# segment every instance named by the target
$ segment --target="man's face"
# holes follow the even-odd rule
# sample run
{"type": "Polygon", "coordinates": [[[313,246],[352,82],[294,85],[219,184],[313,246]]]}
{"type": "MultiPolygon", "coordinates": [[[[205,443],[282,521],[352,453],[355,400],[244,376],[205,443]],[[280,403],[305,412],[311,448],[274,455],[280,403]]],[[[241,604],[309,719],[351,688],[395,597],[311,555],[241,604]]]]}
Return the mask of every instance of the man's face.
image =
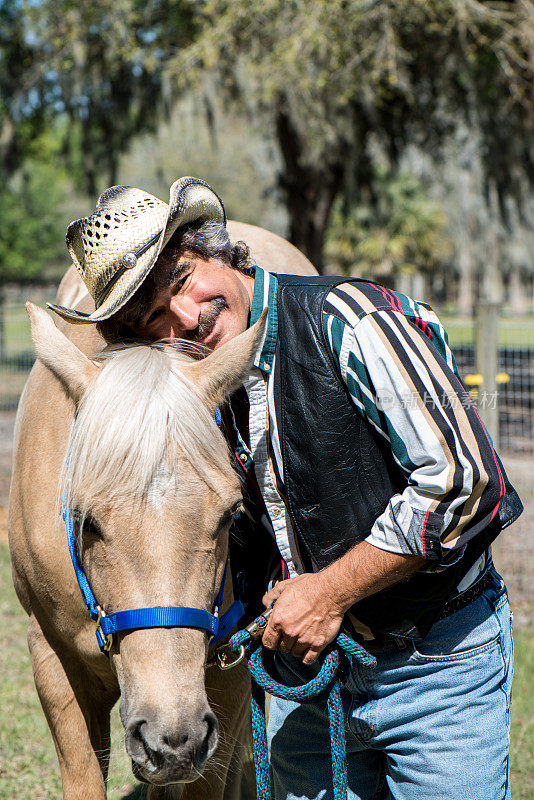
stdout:
{"type": "Polygon", "coordinates": [[[137,336],[150,339],[177,338],[188,339],[202,344],[212,351],[247,328],[254,283],[253,277],[246,275],[215,259],[204,259],[193,253],[185,251],[174,263],[164,262],[155,266],[158,287],[152,303],[131,327],[137,336]]]}

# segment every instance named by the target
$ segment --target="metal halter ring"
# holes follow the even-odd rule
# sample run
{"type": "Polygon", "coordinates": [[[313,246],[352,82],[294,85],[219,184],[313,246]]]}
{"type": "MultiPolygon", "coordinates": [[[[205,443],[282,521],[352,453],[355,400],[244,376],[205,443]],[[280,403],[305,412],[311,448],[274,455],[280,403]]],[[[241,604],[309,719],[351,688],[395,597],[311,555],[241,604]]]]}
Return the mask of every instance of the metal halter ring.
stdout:
{"type": "Polygon", "coordinates": [[[217,664],[221,670],[228,670],[238,665],[245,657],[245,649],[244,645],[241,645],[238,653],[234,659],[230,660],[232,653],[227,646],[220,648],[216,653],[217,664]]]}
{"type": "MultiPolygon", "coordinates": [[[[217,658],[217,663],[221,670],[228,670],[238,665],[246,657],[245,644],[241,644],[238,652],[232,660],[230,660],[233,654],[226,645],[218,649],[216,654],[217,658]]],[[[268,623],[269,618],[272,612],[272,607],[263,612],[260,618],[262,621],[255,620],[248,626],[245,629],[249,635],[250,639],[255,640],[261,637],[268,623]]]]}
{"type": "Polygon", "coordinates": [[[111,633],[105,634],[101,626],[101,620],[106,614],[100,606],[97,606],[98,616],[96,622],[96,629],[97,633],[100,637],[103,643],[102,648],[105,652],[109,652],[113,644],[113,636],[111,633]]]}

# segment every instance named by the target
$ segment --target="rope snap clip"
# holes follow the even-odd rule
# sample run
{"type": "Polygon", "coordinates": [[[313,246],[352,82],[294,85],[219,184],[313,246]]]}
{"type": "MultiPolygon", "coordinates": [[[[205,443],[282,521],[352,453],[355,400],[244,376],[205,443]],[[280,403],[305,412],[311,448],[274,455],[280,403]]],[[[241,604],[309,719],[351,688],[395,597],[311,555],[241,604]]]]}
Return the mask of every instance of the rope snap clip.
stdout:
{"type": "MultiPolygon", "coordinates": [[[[217,651],[217,664],[222,671],[231,669],[243,661],[246,655],[245,645],[241,644],[236,654],[226,645],[217,651]]],[[[255,640],[260,639],[267,626],[272,611],[272,607],[267,609],[248,626],[245,629],[250,639],[255,640]]]]}

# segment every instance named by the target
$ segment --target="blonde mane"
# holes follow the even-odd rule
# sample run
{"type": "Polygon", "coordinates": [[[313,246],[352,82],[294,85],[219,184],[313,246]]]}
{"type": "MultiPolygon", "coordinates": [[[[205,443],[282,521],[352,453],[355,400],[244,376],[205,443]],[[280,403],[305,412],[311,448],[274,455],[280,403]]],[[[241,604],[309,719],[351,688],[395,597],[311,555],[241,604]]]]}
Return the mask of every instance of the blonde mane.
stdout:
{"type": "Polygon", "coordinates": [[[215,422],[195,387],[181,372],[180,365],[192,362],[194,346],[187,342],[176,342],[125,346],[108,349],[100,356],[101,365],[96,378],[79,405],[74,419],[60,484],[67,506],[84,514],[89,509],[82,506],[101,498],[114,504],[131,499],[145,499],[162,471],[175,472],[178,457],[186,458],[209,485],[213,467],[226,472],[230,467],[226,443],[215,422]]]}

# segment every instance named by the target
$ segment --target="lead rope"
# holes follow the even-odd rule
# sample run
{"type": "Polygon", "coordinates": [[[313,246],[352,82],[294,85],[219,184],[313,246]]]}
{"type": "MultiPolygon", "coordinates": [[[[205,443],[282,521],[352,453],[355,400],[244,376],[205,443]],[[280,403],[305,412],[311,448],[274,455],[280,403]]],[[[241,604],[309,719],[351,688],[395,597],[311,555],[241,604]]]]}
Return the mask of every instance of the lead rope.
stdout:
{"type": "Polygon", "coordinates": [[[252,678],[251,704],[255,770],[258,800],[271,800],[271,792],[265,712],[265,692],[280,698],[301,703],[312,700],[320,695],[326,696],[329,719],[334,800],[347,800],[347,776],[345,731],[341,693],[343,682],[341,675],[346,665],[354,660],[369,668],[376,667],[376,659],[345,634],[340,633],[335,641],[335,646],[325,656],[318,675],[310,681],[300,686],[292,687],[276,682],[266,671],[262,656],[261,639],[250,632],[250,628],[261,631],[267,626],[267,619],[261,614],[252,625],[236,633],[230,640],[228,646],[234,653],[245,652],[252,678]]]}

